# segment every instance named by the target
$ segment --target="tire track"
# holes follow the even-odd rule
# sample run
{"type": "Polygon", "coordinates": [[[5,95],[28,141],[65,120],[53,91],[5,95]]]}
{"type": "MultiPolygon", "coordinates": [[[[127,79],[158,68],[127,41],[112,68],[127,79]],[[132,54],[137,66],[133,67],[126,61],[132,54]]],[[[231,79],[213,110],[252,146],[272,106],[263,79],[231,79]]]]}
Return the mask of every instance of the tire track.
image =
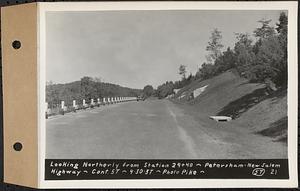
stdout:
{"type": "Polygon", "coordinates": [[[170,108],[166,103],[166,105],[168,110],[170,114],[174,120],[175,123],[179,134],[179,136],[182,142],[184,143],[187,150],[189,154],[190,154],[192,158],[198,158],[198,156],[196,152],[192,138],[187,134],[183,127],[180,126],[177,119],[176,115],[170,108]]]}

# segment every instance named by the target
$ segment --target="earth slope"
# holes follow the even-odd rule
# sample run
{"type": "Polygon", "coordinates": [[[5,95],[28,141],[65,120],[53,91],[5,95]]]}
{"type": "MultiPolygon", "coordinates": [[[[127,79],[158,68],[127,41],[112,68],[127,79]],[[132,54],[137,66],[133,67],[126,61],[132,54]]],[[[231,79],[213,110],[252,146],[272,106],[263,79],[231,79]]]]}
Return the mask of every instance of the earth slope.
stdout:
{"type": "Polygon", "coordinates": [[[273,142],[279,142],[286,145],[287,139],[287,91],[284,89],[280,89],[275,92],[268,92],[264,84],[256,83],[251,83],[246,79],[240,77],[235,70],[230,70],[208,80],[200,81],[196,81],[181,89],[175,96],[174,102],[184,109],[188,113],[192,115],[200,121],[205,123],[208,127],[221,127],[220,131],[230,130],[234,131],[234,129],[244,131],[251,134],[257,134],[257,136],[265,136],[272,139],[273,142]],[[233,117],[233,120],[229,122],[216,122],[209,119],[210,115],[221,115],[233,117]],[[188,96],[181,98],[183,94],[190,95],[193,91],[207,85],[209,86],[198,96],[193,99],[189,99],[188,96]]]}

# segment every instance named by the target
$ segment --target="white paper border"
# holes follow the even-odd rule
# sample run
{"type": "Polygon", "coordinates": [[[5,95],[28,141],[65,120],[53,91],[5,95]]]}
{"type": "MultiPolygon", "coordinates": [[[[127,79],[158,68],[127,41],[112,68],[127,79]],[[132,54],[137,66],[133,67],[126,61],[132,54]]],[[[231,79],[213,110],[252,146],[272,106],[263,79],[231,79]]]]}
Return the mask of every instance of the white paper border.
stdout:
{"type": "Polygon", "coordinates": [[[38,68],[39,102],[38,106],[39,114],[38,120],[39,160],[39,187],[42,188],[217,188],[244,188],[248,187],[257,188],[273,187],[282,188],[294,188],[298,186],[297,145],[298,125],[297,120],[298,94],[297,30],[297,1],[286,1],[282,2],[278,1],[248,2],[173,2],[169,1],[163,2],[150,2],[70,2],[38,3],[38,68]],[[44,116],[45,106],[45,85],[46,81],[45,77],[46,53],[46,27],[45,23],[46,19],[45,14],[48,11],[110,11],[113,10],[287,10],[288,12],[288,106],[288,148],[289,170],[290,179],[286,180],[254,179],[168,179],[116,180],[72,180],[44,181],[45,165],[45,127],[46,121],[44,116]]]}

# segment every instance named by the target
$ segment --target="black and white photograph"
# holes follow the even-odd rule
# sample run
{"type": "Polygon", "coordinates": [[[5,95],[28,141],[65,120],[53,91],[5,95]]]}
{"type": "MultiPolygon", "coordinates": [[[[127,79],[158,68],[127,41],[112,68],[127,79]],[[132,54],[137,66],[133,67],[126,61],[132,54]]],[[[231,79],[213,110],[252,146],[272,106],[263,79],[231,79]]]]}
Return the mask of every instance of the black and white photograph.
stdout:
{"type": "Polygon", "coordinates": [[[181,179],[210,178],[227,179],[289,179],[289,161],[291,154],[291,131],[295,132],[297,127],[290,126],[289,99],[291,68],[298,65],[291,60],[288,44],[290,25],[290,10],[282,8],[250,9],[227,8],[191,9],[145,9],[141,6],[132,10],[128,7],[112,10],[104,6],[103,10],[94,9],[90,7],[85,10],[52,9],[44,12],[44,44],[45,82],[45,102],[44,119],[46,180],[129,179],[181,179]]]}
{"type": "Polygon", "coordinates": [[[47,40],[46,75],[47,82],[46,87],[46,158],[134,159],[238,159],[287,158],[287,29],[288,19],[286,10],[277,11],[141,11],[49,12],[46,16],[46,36],[47,40]]]}
{"type": "Polygon", "coordinates": [[[2,164],[4,188],[24,187],[42,189],[185,189],[298,189],[299,126],[298,120],[298,1],[96,1],[54,2],[27,1],[5,2],[1,8],[1,51],[3,130],[2,164]]]}

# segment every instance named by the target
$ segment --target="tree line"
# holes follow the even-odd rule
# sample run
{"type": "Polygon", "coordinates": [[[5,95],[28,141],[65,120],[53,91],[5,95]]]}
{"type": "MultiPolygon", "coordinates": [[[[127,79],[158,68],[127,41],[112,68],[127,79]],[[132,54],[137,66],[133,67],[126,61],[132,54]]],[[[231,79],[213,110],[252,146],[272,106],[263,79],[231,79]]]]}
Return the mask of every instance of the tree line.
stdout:
{"type": "Polygon", "coordinates": [[[282,12],[279,17],[276,27],[270,26],[271,20],[259,20],[260,26],[254,30],[252,35],[245,33],[235,33],[236,41],[233,48],[228,47],[225,51],[221,52],[223,47],[222,41],[222,33],[218,29],[214,29],[211,34],[206,50],[208,53],[206,57],[206,62],[203,63],[195,75],[186,76],[186,67],[183,63],[179,68],[179,74],[183,77],[179,80],[174,82],[172,81],[168,81],[159,86],[155,91],[153,89],[153,95],[163,98],[173,93],[173,90],[181,88],[196,80],[205,80],[231,69],[236,69],[241,77],[248,78],[250,82],[255,82],[264,83],[268,86],[276,87],[287,88],[287,43],[288,21],[287,15],[283,12],[282,12]]]}
{"type": "Polygon", "coordinates": [[[93,99],[108,97],[136,97],[141,94],[141,90],[124,87],[114,84],[101,82],[101,80],[97,78],[88,77],[84,77],[79,81],[75,81],[70,83],[62,84],[55,84],[51,82],[47,82],[46,87],[46,101],[49,107],[55,107],[61,103],[61,101],[65,101],[65,105],[72,105],[72,101],[75,100],[77,101],[77,104],[82,104],[82,100],[85,99],[88,104],[92,98],[93,99]]]}

